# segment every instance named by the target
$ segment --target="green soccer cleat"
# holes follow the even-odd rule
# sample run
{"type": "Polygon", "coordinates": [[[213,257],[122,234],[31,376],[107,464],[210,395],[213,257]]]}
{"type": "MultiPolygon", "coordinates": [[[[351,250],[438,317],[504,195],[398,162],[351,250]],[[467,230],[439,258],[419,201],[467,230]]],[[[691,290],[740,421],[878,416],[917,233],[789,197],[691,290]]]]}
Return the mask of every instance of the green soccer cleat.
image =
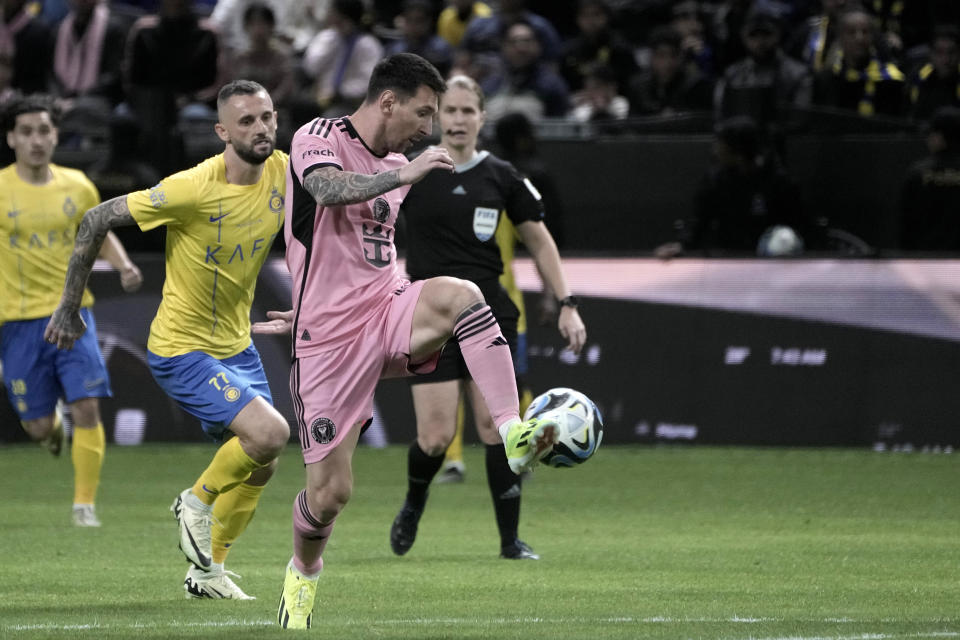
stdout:
{"type": "Polygon", "coordinates": [[[281,627],[288,629],[309,629],[311,625],[312,613],[319,576],[312,579],[305,577],[293,566],[292,558],[287,567],[283,589],[281,593],[278,610],[278,622],[281,627]]]}
{"type": "Polygon", "coordinates": [[[535,467],[539,460],[548,454],[559,438],[559,426],[555,421],[545,418],[533,418],[525,422],[516,422],[506,427],[506,435],[503,439],[508,463],[512,471],[518,475],[531,470],[535,467]]]}

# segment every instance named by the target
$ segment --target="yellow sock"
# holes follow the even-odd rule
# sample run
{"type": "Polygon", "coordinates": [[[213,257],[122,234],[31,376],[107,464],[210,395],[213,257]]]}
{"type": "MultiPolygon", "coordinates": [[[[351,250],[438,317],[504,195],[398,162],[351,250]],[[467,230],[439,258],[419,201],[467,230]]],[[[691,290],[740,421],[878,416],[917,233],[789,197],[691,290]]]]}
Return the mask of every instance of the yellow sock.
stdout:
{"type": "Polygon", "coordinates": [[[458,405],[457,414],[457,429],[454,437],[446,451],[444,464],[448,464],[454,462],[463,462],[463,433],[465,417],[465,407],[462,398],[458,405]]]}
{"type": "Polygon", "coordinates": [[[201,501],[208,505],[212,505],[220,494],[226,493],[247,479],[253,471],[264,466],[250,458],[243,450],[237,437],[233,437],[218,450],[212,461],[193,486],[192,491],[201,501]]]}
{"type": "Polygon", "coordinates": [[[73,435],[73,442],[71,450],[71,456],[74,469],[75,487],[74,504],[94,504],[105,452],[105,434],[102,424],[98,423],[94,428],[86,428],[75,425],[73,435]]]}
{"type": "Polygon", "coordinates": [[[519,411],[521,416],[524,414],[532,402],[533,398],[532,391],[528,388],[521,388],[519,402],[519,411]]]}
{"type": "Polygon", "coordinates": [[[253,517],[259,500],[265,485],[253,485],[242,483],[223,494],[215,502],[213,511],[212,538],[212,554],[213,562],[222,564],[226,557],[231,546],[245,529],[253,517]]]}

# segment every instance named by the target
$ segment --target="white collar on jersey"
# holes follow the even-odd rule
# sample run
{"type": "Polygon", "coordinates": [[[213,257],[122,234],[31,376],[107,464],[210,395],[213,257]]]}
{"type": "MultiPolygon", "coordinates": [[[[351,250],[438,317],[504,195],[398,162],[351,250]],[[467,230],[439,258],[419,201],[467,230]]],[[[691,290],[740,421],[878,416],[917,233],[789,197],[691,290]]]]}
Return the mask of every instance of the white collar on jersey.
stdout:
{"type": "Polygon", "coordinates": [[[463,173],[475,167],[487,157],[490,155],[488,151],[482,150],[476,154],[473,158],[462,164],[455,165],[454,173],[463,173]]]}
{"type": "MultiPolygon", "coordinates": [[[[463,173],[475,167],[491,154],[486,150],[481,150],[472,158],[464,163],[455,165],[454,172],[457,173],[463,173]]],[[[431,145],[430,148],[440,148],[434,145],[431,145]]]]}

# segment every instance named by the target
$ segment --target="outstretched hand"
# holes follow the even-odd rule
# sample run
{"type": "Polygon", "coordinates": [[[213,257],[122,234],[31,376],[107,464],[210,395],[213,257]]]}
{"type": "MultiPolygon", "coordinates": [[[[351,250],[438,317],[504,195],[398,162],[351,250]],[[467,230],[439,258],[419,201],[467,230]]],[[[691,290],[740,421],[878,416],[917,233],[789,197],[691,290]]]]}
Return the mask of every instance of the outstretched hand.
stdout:
{"type": "Polygon", "coordinates": [[[267,317],[271,320],[264,322],[257,322],[252,325],[252,333],[259,334],[271,334],[275,335],[284,334],[288,334],[292,331],[293,309],[286,311],[267,311],[267,317]]]}
{"type": "Polygon", "coordinates": [[[75,342],[82,336],[86,329],[86,324],[80,315],[79,310],[69,313],[59,305],[53,313],[44,333],[44,341],[56,345],[58,349],[70,350],[75,342]]]}

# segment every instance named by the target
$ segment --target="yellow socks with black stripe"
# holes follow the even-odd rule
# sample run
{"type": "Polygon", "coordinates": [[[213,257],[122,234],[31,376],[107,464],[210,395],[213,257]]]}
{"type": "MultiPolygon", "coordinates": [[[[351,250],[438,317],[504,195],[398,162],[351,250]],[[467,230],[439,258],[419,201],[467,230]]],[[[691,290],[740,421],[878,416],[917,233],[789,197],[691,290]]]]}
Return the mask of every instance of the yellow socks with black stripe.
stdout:
{"type": "Polygon", "coordinates": [[[219,495],[229,491],[246,480],[254,470],[266,466],[255,461],[246,454],[240,445],[239,438],[233,437],[218,450],[210,464],[198,479],[192,489],[192,493],[206,505],[213,505],[219,495]]]}
{"type": "Polygon", "coordinates": [[[221,495],[214,505],[211,531],[212,537],[212,558],[214,563],[223,564],[231,546],[245,529],[254,516],[258,502],[263,491],[265,485],[252,485],[245,483],[241,483],[229,491],[221,495]]]}
{"type": "Polygon", "coordinates": [[[94,504],[105,453],[105,433],[101,422],[91,428],[74,426],[71,456],[74,469],[74,481],[75,487],[74,504],[94,504]]]}

